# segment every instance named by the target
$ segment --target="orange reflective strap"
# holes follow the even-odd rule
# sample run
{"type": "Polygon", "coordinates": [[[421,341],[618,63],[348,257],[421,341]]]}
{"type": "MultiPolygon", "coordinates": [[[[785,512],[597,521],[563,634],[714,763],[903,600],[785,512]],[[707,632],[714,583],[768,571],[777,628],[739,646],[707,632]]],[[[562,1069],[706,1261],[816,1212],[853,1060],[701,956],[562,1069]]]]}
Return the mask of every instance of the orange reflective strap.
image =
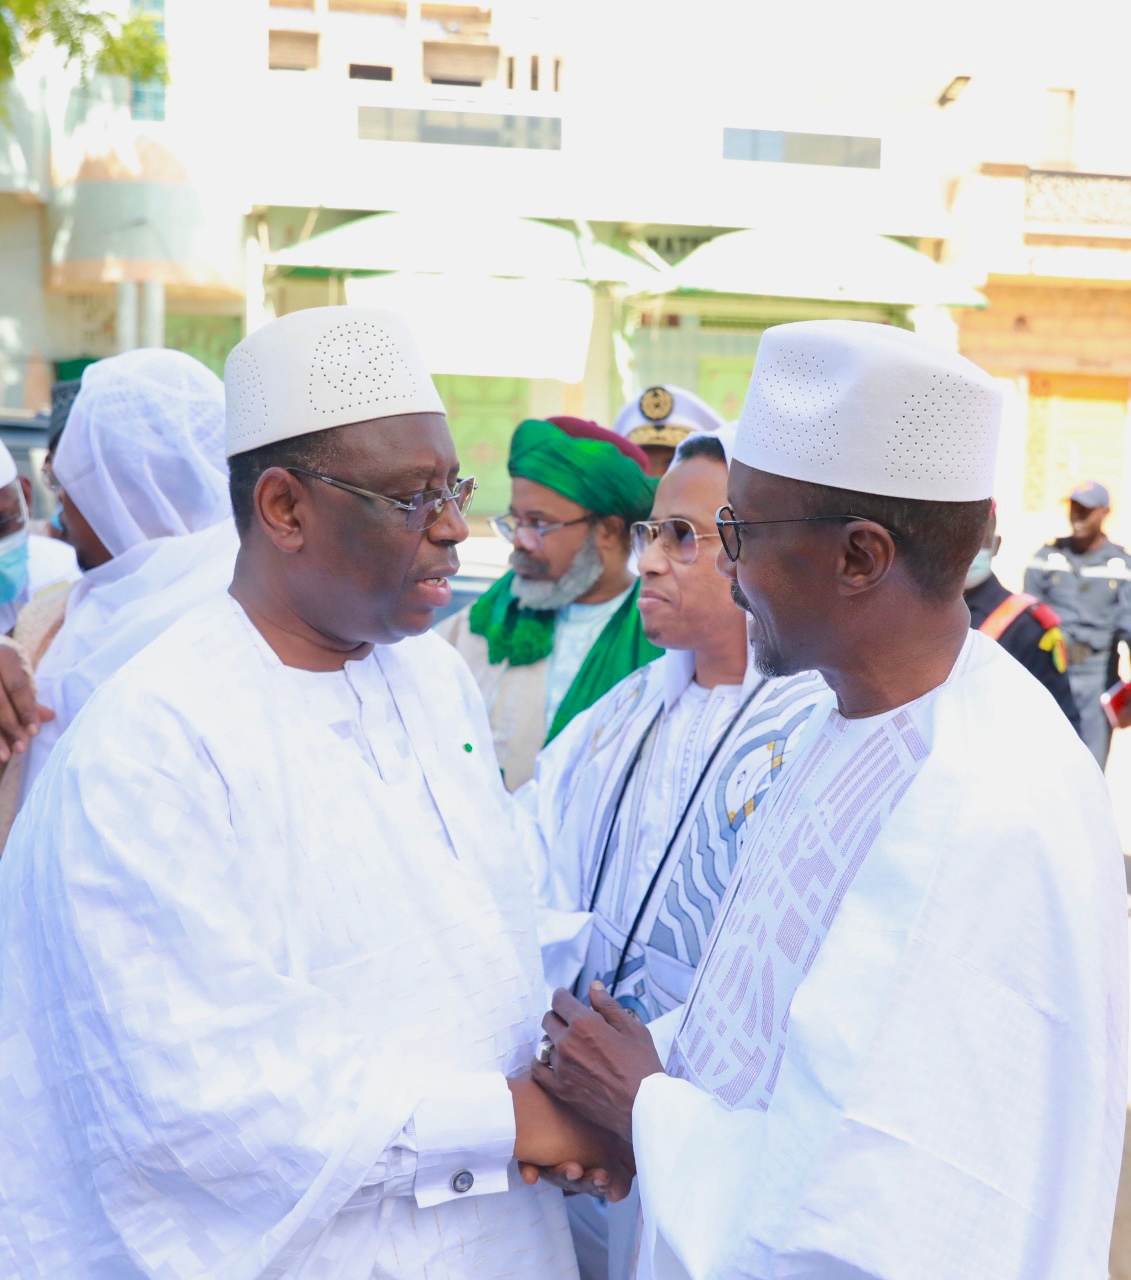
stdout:
{"type": "Polygon", "coordinates": [[[1037,599],[1025,593],[1017,593],[1010,596],[991,612],[980,626],[979,631],[998,641],[1011,624],[1024,613],[1039,603],[1037,599]]]}

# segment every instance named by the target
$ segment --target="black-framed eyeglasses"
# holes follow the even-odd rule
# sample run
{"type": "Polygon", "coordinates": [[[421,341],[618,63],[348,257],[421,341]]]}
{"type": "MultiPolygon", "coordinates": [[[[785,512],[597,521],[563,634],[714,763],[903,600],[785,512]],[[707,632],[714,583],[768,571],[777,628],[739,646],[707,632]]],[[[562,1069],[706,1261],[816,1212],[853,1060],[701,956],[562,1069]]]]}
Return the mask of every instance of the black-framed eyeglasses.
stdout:
{"type": "Polygon", "coordinates": [[[598,518],[590,514],[570,520],[554,522],[526,521],[512,515],[508,514],[490,517],[488,523],[496,535],[514,545],[518,531],[524,531],[536,547],[541,548],[545,536],[561,529],[584,523],[591,523],[598,518]]]}
{"type": "Polygon", "coordinates": [[[433,526],[439,520],[446,504],[454,501],[461,515],[465,515],[470,507],[474,493],[478,486],[474,477],[458,480],[454,490],[446,487],[418,492],[405,501],[367,490],[339,479],[299,467],[287,467],[288,472],[319,480],[332,486],[362,497],[383,502],[406,512],[406,526],[413,531],[423,531],[433,526]]]}
{"type": "MultiPolygon", "coordinates": [[[[716,513],[716,524],[725,553],[730,561],[735,562],[739,559],[741,548],[741,528],[745,526],[769,525],[829,521],[839,521],[843,522],[864,521],[879,523],[866,516],[848,514],[827,515],[768,520],[743,520],[735,518],[733,508],[728,505],[722,505],[716,513]]],[[[888,532],[895,538],[894,532],[889,529],[888,532]]]]}
{"type": "Polygon", "coordinates": [[[699,533],[689,520],[680,516],[658,521],[637,521],[630,526],[631,548],[638,558],[643,555],[647,548],[658,540],[661,549],[670,561],[690,565],[698,558],[700,540],[719,537],[718,532],[699,533]]]}

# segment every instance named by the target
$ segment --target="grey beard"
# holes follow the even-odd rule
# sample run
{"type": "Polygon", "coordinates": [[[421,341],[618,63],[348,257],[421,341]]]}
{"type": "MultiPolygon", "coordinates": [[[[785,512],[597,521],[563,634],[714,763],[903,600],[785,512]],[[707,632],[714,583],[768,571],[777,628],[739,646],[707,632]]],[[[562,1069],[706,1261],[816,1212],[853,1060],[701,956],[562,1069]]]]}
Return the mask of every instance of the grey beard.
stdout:
{"type": "Polygon", "coordinates": [[[512,594],[522,607],[534,610],[551,611],[565,607],[590,590],[602,576],[605,568],[597,546],[595,532],[591,529],[567,571],[557,580],[526,580],[516,573],[511,583],[512,594]]]}

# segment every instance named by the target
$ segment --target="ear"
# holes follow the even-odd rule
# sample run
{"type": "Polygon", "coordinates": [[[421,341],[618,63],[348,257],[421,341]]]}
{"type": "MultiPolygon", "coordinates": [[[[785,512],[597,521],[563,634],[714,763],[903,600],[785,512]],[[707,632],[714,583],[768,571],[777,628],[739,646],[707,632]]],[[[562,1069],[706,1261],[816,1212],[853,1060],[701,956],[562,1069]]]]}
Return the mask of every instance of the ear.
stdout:
{"type": "Polygon", "coordinates": [[[594,525],[597,535],[598,546],[602,551],[616,549],[628,549],[628,526],[622,517],[615,515],[607,515],[599,518],[594,525]]]}
{"type": "Polygon", "coordinates": [[[996,534],[994,537],[991,549],[992,555],[996,557],[1000,550],[1002,540],[1000,534],[996,534]]]}
{"type": "Polygon", "coordinates": [[[303,519],[309,510],[309,498],[299,478],[279,466],[264,471],[258,479],[254,495],[254,507],[257,519],[265,535],[281,551],[290,555],[297,552],[304,546],[303,519]]]}
{"type": "Polygon", "coordinates": [[[837,570],[838,583],[841,594],[854,595],[874,588],[879,585],[895,566],[896,548],[891,532],[873,521],[861,520],[847,524],[841,533],[837,570]]]}

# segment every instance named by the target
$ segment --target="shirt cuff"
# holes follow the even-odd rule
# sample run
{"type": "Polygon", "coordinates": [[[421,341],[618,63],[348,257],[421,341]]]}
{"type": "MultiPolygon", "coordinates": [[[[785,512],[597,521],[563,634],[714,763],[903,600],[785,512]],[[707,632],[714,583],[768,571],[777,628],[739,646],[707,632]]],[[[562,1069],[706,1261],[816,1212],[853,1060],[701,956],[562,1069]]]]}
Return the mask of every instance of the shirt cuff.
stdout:
{"type": "Polygon", "coordinates": [[[463,1197],[508,1191],[508,1167],[513,1157],[516,1129],[512,1097],[505,1077],[499,1072],[458,1074],[444,1078],[443,1092],[426,1093],[412,1114],[417,1153],[414,1193],[417,1206],[425,1208],[463,1197]]]}

